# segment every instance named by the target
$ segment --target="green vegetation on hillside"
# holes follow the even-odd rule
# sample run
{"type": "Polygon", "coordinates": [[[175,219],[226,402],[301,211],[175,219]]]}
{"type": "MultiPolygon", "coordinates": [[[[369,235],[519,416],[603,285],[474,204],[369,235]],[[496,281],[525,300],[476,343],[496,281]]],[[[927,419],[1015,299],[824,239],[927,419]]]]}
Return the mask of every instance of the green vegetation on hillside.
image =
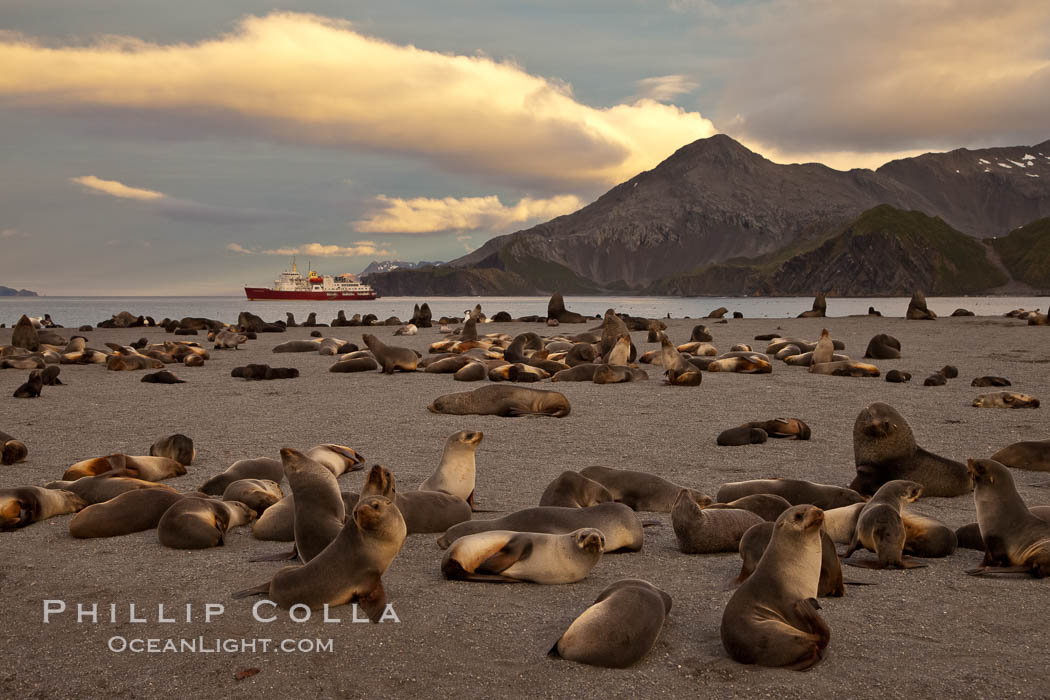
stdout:
{"type": "Polygon", "coordinates": [[[1015,229],[1006,236],[994,239],[991,243],[1012,276],[1022,282],[1041,289],[1050,289],[1050,218],[1044,218],[1015,229]]]}

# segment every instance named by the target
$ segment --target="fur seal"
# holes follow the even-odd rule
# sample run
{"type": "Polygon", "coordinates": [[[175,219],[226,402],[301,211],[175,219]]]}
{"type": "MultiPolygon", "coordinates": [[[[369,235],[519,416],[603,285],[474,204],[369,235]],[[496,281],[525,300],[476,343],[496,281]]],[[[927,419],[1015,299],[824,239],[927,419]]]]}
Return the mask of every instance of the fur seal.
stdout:
{"type": "Polygon", "coordinates": [[[793,505],[811,504],[823,509],[832,509],[865,501],[864,497],[852,489],[800,480],[778,478],[726,483],[718,491],[715,500],[723,504],[752,494],[769,493],[781,496],[793,505]]]}
{"type": "Polygon", "coordinates": [[[417,489],[425,491],[439,491],[455,496],[467,502],[473,507],[476,477],[476,450],[484,436],[483,432],[464,430],[453,434],[446,439],[438,467],[417,489]]]}
{"type": "Polygon", "coordinates": [[[172,504],[185,496],[167,488],[145,488],[125,492],[107,501],[88,506],[74,517],[69,524],[69,533],[73,538],[98,538],[120,536],[155,528],[163,515],[172,504]]]}
{"type": "MultiPolygon", "coordinates": [[[[775,526],[775,520],[753,525],[742,537],[739,546],[739,552],[742,559],[741,571],[733,582],[735,584],[743,582],[753,573],[772,536],[775,526]]],[[[845,589],[841,565],[834,543],[826,532],[821,531],[821,566],[817,592],[817,597],[839,597],[844,595],[845,589]]]]}
{"type": "Polygon", "coordinates": [[[811,505],[800,505],[785,511],[775,523],[770,541],[751,575],[732,596],[723,613],[720,630],[722,642],[730,657],[741,663],[805,670],[822,661],[830,636],[830,630],[818,613],[817,597],[823,549],[821,536],[822,510],[811,505]]]}
{"type": "Polygon", "coordinates": [[[417,370],[419,358],[415,351],[407,348],[386,345],[372,334],[363,334],[362,339],[375,358],[383,374],[392,374],[396,370],[406,372],[412,372],[417,370]]]}
{"type": "Polygon", "coordinates": [[[899,359],[901,356],[901,345],[899,340],[892,336],[885,334],[879,334],[872,337],[865,351],[864,358],[879,359],[899,359]]]}
{"type": "Polygon", "coordinates": [[[234,594],[234,598],[263,593],[280,607],[288,608],[298,603],[314,609],[358,602],[373,622],[378,622],[386,607],[386,597],[381,577],[402,547],[406,534],[405,522],[396,506],[388,499],[376,495],[360,499],[350,518],[332,543],[305,565],[282,568],[267,584],[234,594]]]}
{"type": "Polygon", "coordinates": [[[27,381],[18,387],[13,394],[13,398],[36,398],[40,396],[43,383],[42,374],[40,370],[34,370],[30,372],[27,381]]]}
{"type": "Polygon", "coordinates": [[[196,452],[192,439],[182,434],[175,434],[158,439],[150,448],[149,455],[170,458],[185,466],[190,466],[196,456],[196,452]]]}
{"type": "Polygon", "coordinates": [[[926,299],[924,295],[921,291],[916,291],[913,295],[909,303],[906,313],[906,318],[910,320],[933,320],[937,318],[936,314],[932,311],[928,309],[926,299]]]}
{"type": "Polygon", "coordinates": [[[972,406],[977,407],[1016,408],[1037,408],[1041,405],[1039,399],[1027,394],[1022,393],[1001,391],[984,394],[980,395],[973,400],[972,406]]]}
{"type": "Polygon", "coordinates": [[[575,619],[554,645],[548,655],[594,666],[613,668],[626,668],[636,663],[648,653],[655,644],[672,604],[671,596],[647,581],[636,579],[622,579],[605,588],[590,607],[575,619]]]}
{"type": "Polygon", "coordinates": [[[560,534],[569,533],[582,528],[596,528],[604,534],[604,547],[606,552],[625,551],[640,551],[643,544],[642,527],[634,511],[621,503],[603,503],[585,508],[544,506],[524,509],[496,519],[462,522],[448,529],[437,541],[440,547],[445,548],[460,538],[469,535],[498,530],[560,534]]]}
{"type": "Polygon", "coordinates": [[[24,461],[28,454],[28,450],[25,444],[6,433],[0,431],[0,464],[9,465],[24,461]]]}
{"type": "Polygon", "coordinates": [[[551,378],[551,382],[570,381],[593,381],[594,376],[598,369],[601,365],[591,362],[574,365],[569,369],[557,372],[551,378]]]}
{"type": "Polygon", "coordinates": [[[605,546],[603,532],[593,528],[582,528],[566,534],[554,534],[497,530],[460,537],[450,545],[442,560],[442,573],[447,578],[455,580],[499,582],[524,581],[550,585],[574,583],[583,579],[600,560],[605,546]]]}
{"type": "Polygon", "coordinates": [[[54,481],[45,484],[45,488],[68,490],[75,493],[90,504],[98,503],[112,499],[121,494],[131,490],[151,488],[163,488],[175,491],[169,486],[132,477],[126,470],[117,469],[94,476],[80,478],[73,481],[65,480],[54,481]]]}
{"type": "Polygon", "coordinates": [[[12,328],[11,345],[33,352],[38,351],[40,343],[37,331],[27,315],[23,314],[12,328]]]}
{"type": "Polygon", "coordinates": [[[1023,441],[1015,443],[1001,449],[991,456],[990,459],[1011,468],[1033,471],[1050,471],[1050,439],[1041,441],[1023,441]]]}
{"type": "Polygon", "coordinates": [[[908,372],[894,369],[887,372],[885,378],[886,381],[892,383],[904,383],[910,381],[912,375],[908,372]]]}
{"type": "MultiPolygon", "coordinates": [[[[959,547],[974,549],[985,552],[985,544],[982,537],[979,524],[975,522],[958,528],[955,533],[959,547]]],[[[1031,514],[1049,523],[1050,523],[1050,506],[1031,506],[1028,509],[1031,514]]]]}
{"type": "Polygon", "coordinates": [[[767,357],[761,353],[747,352],[730,352],[722,355],[713,361],[706,364],[705,370],[712,372],[727,372],[751,374],[772,373],[772,366],[767,357]]]}
{"type": "Polygon", "coordinates": [[[671,482],[656,475],[640,471],[626,470],[597,466],[591,466],[580,470],[580,474],[603,485],[610,493],[616,502],[625,504],[635,511],[664,512],[669,513],[678,497],[679,492],[684,489],[689,491],[696,502],[702,506],[710,504],[712,500],[703,493],[671,482]]]}
{"type": "Polygon", "coordinates": [[[41,373],[42,382],[44,386],[60,386],[64,383],[58,378],[61,371],[59,365],[49,365],[43,369],[41,373]]]}
{"type": "Polygon", "coordinates": [[[812,433],[809,425],[797,418],[776,418],[766,421],[753,421],[745,424],[751,428],[761,429],[771,438],[784,438],[802,440],[809,440],[812,433]]]}
{"type": "Polygon", "coordinates": [[[12,530],[59,515],[77,512],[86,507],[87,503],[75,493],[65,490],[29,486],[4,489],[0,489],[0,531],[12,530]]]}
{"type": "MultiPolygon", "coordinates": [[[[257,539],[267,541],[275,541],[294,542],[295,538],[294,529],[294,520],[295,500],[294,495],[289,494],[265,511],[252,525],[252,535],[257,539]]],[[[352,511],[358,500],[358,493],[350,491],[341,491],[340,496],[344,504],[344,517],[338,522],[340,530],[346,513],[352,511]]],[[[296,550],[292,551],[286,558],[294,558],[296,550]]]]}
{"type": "Polygon", "coordinates": [[[758,428],[752,428],[749,424],[739,426],[722,431],[716,438],[716,444],[720,446],[740,446],[765,443],[768,437],[767,433],[763,430],[758,428]]]}
{"type": "Polygon", "coordinates": [[[334,476],[338,477],[345,473],[363,469],[364,458],[354,450],[346,446],[333,444],[322,444],[310,448],[306,453],[306,456],[318,462],[330,470],[334,476]]]}
{"type": "Polygon", "coordinates": [[[277,483],[269,480],[249,479],[242,479],[231,483],[223,492],[222,501],[237,501],[247,506],[254,512],[256,517],[260,516],[265,510],[275,504],[283,498],[283,494],[277,483]]]}
{"type": "Polygon", "coordinates": [[[683,357],[673,345],[665,334],[661,334],[661,359],[668,378],[666,383],[676,386],[699,386],[702,382],[702,374],[698,368],[683,357]]]}
{"type": "Polygon", "coordinates": [[[555,417],[564,417],[570,413],[571,407],[567,398],[559,392],[540,390],[517,386],[493,385],[479,388],[472,391],[449,394],[438,397],[427,407],[431,412],[454,415],[494,415],[506,417],[515,417],[525,415],[545,415],[555,417]]]}
{"type": "Polygon", "coordinates": [[[830,337],[828,330],[824,327],[811,356],[811,364],[814,365],[822,363],[828,363],[834,360],[835,351],[834,344],[830,337]]]}
{"type": "Polygon", "coordinates": [[[815,298],[811,310],[805,311],[799,314],[797,318],[804,318],[825,317],[827,305],[825,294],[820,291],[815,298]]]}
{"type": "Polygon", "coordinates": [[[131,456],[120,453],[116,453],[108,456],[89,459],[74,464],[65,471],[62,478],[66,480],[73,480],[99,475],[115,470],[123,470],[126,476],[153,482],[184,475],[186,471],[185,467],[177,461],[165,457],[147,456],[131,456]]]}
{"type": "Polygon", "coordinates": [[[238,460],[223,472],[205,482],[200,489],[203,494],[221,496],[229,484],[237,480],[250,478],[270,480],[280,483],[284,476],[284,471],[281,461],[275,459],[263,457],[259,458],[238,460]]]}
{"type": "Polygon", "coordinates": [[[305,564],[323,551],[339,534],[342,529],[346,514],[345,506],[335,474],[323,464],[302,453],[290,448],[282,448],[280,452],[282,472],[287,478],[293,494],[293,534],[298,555],[305,564]]]}
{"type": "Polygon", "coordinates": [[[599,385],[610,384],[624,383],[636,381],[647,380],[649,375],[643,370],[624,365],[610,364],[599,364],[595,368],[592,378],[592,382],[599,385]]]}
{"type": "Polygon", "coordinates": [[[298,368],[275,368],[265,364],[250,364],[248,365],[234,368],[231,372],[231,377],[241,378],[248,380],[260,380],[291,379],[300,377],[298,368]]]}
{"type": "Polygon", "coordinates": [[[334,364],[329,368],[329,372],[336,373],[352,373],[370,371],[380,368],[378,364],[371,356],[361,356],[347,359],[341,359],[334,364]]]}
{"type": "Polygon", "coordinates": [[[539,506],[584,507],[610,502],[614,500],[610,492],[601,484],[573,471],[564,471],[546,487],[540,498],[539,506]]]}
{"type": "Polygon", "coordinates": [[[771,522],[775,521],[783,511],[791,507],[791,503],[782,497],[775,494],[761,493],[763,494],[754,494],[737,499],[728,503],[711,503],[703,508],[708,509],[739,509],[753,512],[764,520],[771,522]]]}
{"type": "Polygon", "coordinates": [[[472,508],[464,499],[441,491],[423,490],[408,491],[401,493],[397,491],[395,478],[390,471],[381,465],[376,464],[372,468],[361,491],[361,498],[373,495],[383,496],[394,502],[404,518],[408,534],[421,533],[443,533],[449,528],[459,523],[470,520],[472,508]]]}
{"type": "Polygon", "coordinates": [[[853,433],[854,452],[857,475],[849,487],[863,494],[871,495],[885,482],[897,479],[916,481],[923,486],[923,495],[930,497],[946,497],[962,495],[973,489],[971,474],[964,464],[930,453],[917,445],[909,424],[896,410],[884,403],[876,402],[862,409],[855,422],[853,433]]]}
{"type": "Polygon", "coordinates": [[[967,462],[975,482],[974,498],[979,528],[985,547],[985,555],[979,567],[966,572],[975,575],[1002,573],[1029,573],[1039,579],[1050,575],[1050,523],[1031,513],[1017,492],[1010,471],[994,460],[978,459],[967,462]]]}
{"type": "Polygon", "coordinates": [[[922,485],[914,481],[892,480],[882,485],[860,512],[851,543],[844,556],[846,560],[858,549],[862,547],[877,554],[877,561],[868,560],[848,562],[852,565],[878,569],[893,568],[907,569],[926,566],[903,556],[907,538],[901,512],[904,504],[914,502],[922,495],[922,485]]]}
{"type": "Polygon", "coordinates": [[[142,377],[141,382],[145,383],[168,384],[186,383],[185,380],[179,379],[173,372],[166,370],[156,372],[147,374],[142,377]]]}
{"type": "Polygon", "coordinates": [[[172,504],[160,518],[157,527],[159,541],[164,546],[176,549],[200,549],[223,545],[226,533],[229,529],[246,524],[255,519],[255,512],[245,504],[235,501],[223,501],[205,497],[185,496],[172,504]]]}
{"type": "Polygon", "coordinates": [[[998,387],[1011,386],[1011,381],[1003,377],[991,376],[982,376],[972,380],[971,385],[973,387],[998,387]]]}
{"type": "Polygon", "coordinates": [[[484,363],[476,361],[472,361],[461,368],[454,373],[454,380],[459,381],[481,381],[486,379],[488,375],[488,368],[484,363]]]}
{"type": "Polygon", "coordinates": [[[587,318],[577,313],[567,311],[564,304],[564,299],[560,293],[554,291],[548,303],[547,318],[554,318],[561,323],[568,323],[572,324],[579,323],[585,323],[587,318]]]}
{"type": "Polygon", "coordinates": [[[877,366],[865,363],[861,363],[852,361],[833,361],[811,365],[809,369],[809,373],[836,376],[859,377],[876,377],[880,376],[880,371],[877,366]]]}
{"type": "Polygon", "coordinates": [[[697,553],[701,554],[737,551],[741,537],[751,526],[764,522],[761,517],[747,510],[733,509],[702,509],[692,497],[688,491],[683,489],[679,494],[671,510],[671,521],[681,552],[693,554],[697,553]]]}

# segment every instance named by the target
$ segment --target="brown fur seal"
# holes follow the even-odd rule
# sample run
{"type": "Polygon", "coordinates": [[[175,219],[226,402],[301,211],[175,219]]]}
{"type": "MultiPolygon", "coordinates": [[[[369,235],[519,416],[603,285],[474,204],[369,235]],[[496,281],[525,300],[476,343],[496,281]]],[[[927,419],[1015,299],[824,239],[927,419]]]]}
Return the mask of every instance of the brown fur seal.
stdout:
{"type": "Polygon", "coordinates": [[[761,493],[743,497],[727,503],[712,503],[704,507],[708,509],[739,509],[753,512],[764,520],[771,522],[775,521],[783,511],[791,507],[791,503],[782,497],[775,494],[761,493]]]}
{"type": "Polygon", "coordinates": [[[569,369],[560,371],[554,374],[551,378],[551,382],[570,381],[592,381],[596,372],[601,365],[591,362],[574,365],[569,369]]]}
{"type": "Polygon", "coordinates": [[[142,377],[141,382],[145,383],[166,384],[171,384],[186,383],[185,380],[180,379],[173,373],[167,370],[164,370],[147,374],[142,377]]]}
{"type": "Polygon", "coordinates": [[[844,556],[847,560],[857,549],[862,547],[877,554],[877,561],[868,560],[848,562],[852,565],[878,569],[893,568],[907,569],[926,566],[909,559],[903,553],[907,538],[901,513],[904,504],[914,502],[922,495],[922,485],[916,482],[904,480],[892,480],[882,485],[860,512],[852,541],[844,556]]]}
{"type": "Polygon", "coordinates": [[[258,518],[265,510],[275,504],[283,498],[283,494],[277,483],[269,480],[249,479],[243,479],[231,483],[223,492],[222,501],[238,501],[249,507],[258,518]]]}
{"type": "Polygon", "coordinates": [[[450,545],[442,560],[442,573],[447,578],[456,580],[498,582],[524,581],[550,585],[574,583],[583,579],[599,561],[604,550],[604,539],[602,531],[592,528],[584,528],[565,534],[554,534],[497,530],[460,537],[450,545]]]}
{"type": "Polygon", "coordinates": [[[526,415],[543,415],[555,417],[564,417],[570,413],[571,407],[567,398],[559,392],[547,391],[515,386],[495,385],[482,387],[472,391],[449,394],[438,397],[427,407],[431,412],[454,415],[494,415],[506,417],[514,417],[526,415]]]}
{"type": "Polygon", "coordinates": [[[763,430],[757,428],[753,428],[746,424],[722,431],[716,438],[716,444],[720,446],[741,446],[753,444],[761,444],[766,442],[768,438],[767,433],[763,430]]]}
{"type": "Polygon", "coordinates": [[[182,434],[174,434],[157,440],[150,448],[149,455],[170,458],[185,466],[191,465],[196,453],[192,439],[182,434]]]}
{"type": "Polygon", "coordinates": [[[112,355],[107,358],[105,363],[108,370],[113,371],[132,371],[148,369],[163,369],[164,364],[159,360],[141,355],[112,355]]]}
{"type": "Polygon", "coordinates": [[[200,489],[203,494],[221,496],[229,484],[237,480],[250,478],[270,480],[279,483],[284,477],[284,471],[281,461],[266,457],[260,458],[238,460],[222,473],[208,480],[200,489]]]}
{"type": "Polygon", "coordinates": [[[30,372],[27,381],[18,387],[13,394],[13,398],[36,398],[40,396],[43,385],[43,380],[41,370],[34,370],[30,372]]]}
{"type": "Polygon", "coordinates": [[[863,494],[872,494],[885,482],[897,479],[916,481],[923,486],[923,494],[928,497],[947,497],[965,494],[973,488],[971,475],[965,465],[928,452],[917,445],[909,424],[899,413],[887,404],[876,402],[862,409],[855,423],[853,433],[854,452],[857,474],[850,487],[863,494]]]}
{"type": "Polygon", "coordinates": [[[724,610],[721,623],[721,640],[730,657],[741,663],[805,670],[822,661],[830,636],[830,630],[818,613],[819,606],[816,602],[822,558],[821,526],[823,519],[821,510],[811,505],[800,505],[785,511],[776,522],[770,541],[752,574],[733,595],[724,610]]]}
{"type": "Polygon", "coordinates": [[[72,480],[98,475],[114,470],[124,470],[129,477],[154,482],[187,474],[185,467],[177,461],[166,457],[150,456],[133,456],[117,453],[112,455],[81,461],[68,468],[63,475],[63,479],[72,480]]]}
{"type": "Polygon", "coordinates": [[[9,465],[24,461],[28,454],[28,450],[24,443],[16,439],[12,436],[4,432],[0,431],[0,464],[9,465]]]}
{"type": "Polygon", "coordinates": [[[768,421],[753,421],[746,424],[750,427],[761,429],[771,438],[791,438],[799,440],[809,440],[811,436],[811,429],[805,422],[796,418],[776,418],[768,421]]]}
{"type": "Polygon", "coordinates": [[[955,532],[936,519],[920,514],[904,507],[901,512],[906,538],[904,553],[920,557],[943,557],[950,556],[956,549],[958,545],[958,540],[955,532]]]}
{"type": "MultiPolygon", "coordinates": [[[[980,530],[979,524],[975,522],[958,528],[955,533],[959,547],[974,549],[985,552],[985,545],[980,530]]],[[[1050,523],[1050,506],[1031,506],[1028,510],[1033,515],[1049,523],[1050,523]]]]}
{"type": "Polygon", "coordinates": [[[850,361],[832,361],[813,365],[809,369],[809,373],[835,376],[858,377],[880,377],[880,370],[874,365],[850,361]]]}
{"type": "Polygon", "coordinates": [[[486,365],[477,361],[472,361],[465,365],[454,373],[454,380],[459,381],[481,381],[486,379],[488,374],[488,369],[486,365]]]}
{"type": "Polygon", "coordinates": [[[287,608],[297,604],[305,605],[312,610],[358,602],[373,622],[378,622],[386,608],[386,597],[381,578],[402,547],[406,534],[405,522],[396,506],[385,497],[371,496],[359,501],[348,521],[332,544],[305,565],[282,568],[268,584],[237,593],[235,597],[263,593],[280,607],[287,608]]]}
{"type": "Polygon", "coordinates": [[[702,381],[702,374],[698,368],[683,357],[666,336],[661,333],[661,359],[668,376],[668,384],[678,386],[699,386],[702,381]]]}
{"type": "Polygon", "coordinates": [[[1029,573],[1038,578],[1050,576],[1050,523],[1031,513],[1017,492],[1010,471],[1002,465],[992,460],[980,459],[967,462],[975,481],[974,498],[979,528],[985,547],[985,555],[979,567],[966,572],[975,575],[1001,573],[1029,573]]]}
{"type": "Polygon", "coordinates": [[[811,364],[828,363],[833,361],[835,352],[834,344],[830,337],[828,330],[824,327],[812,353],[811,360],[811,364]]]}
{"type": "Polygon", "coordinates": [[[401,493],[397,491],[395,479],[391,471],[378,464],[373,466],[361,491],[361,499],[373,495],[383,496],[394,502],[404,518],[408,534],[421,533],[444,533],[448,528],[471,519],[471,507],[464,499],[440,491],[422,490],[408,491],[401,493]]]}
{"type": "Polygon", "coordinates": [[[647,373],[643,370],[622,365],[608,364],[599,364],[596,367],[592,376],[592,382],[599,385],[610,384],[624,383],[649,379],[647,373]]]}
{"type": "Polygon", "coordinates": [[[163,515],[172,504],[185,496],[166,488],[146,488],[126,492],[104,502],[88,506],[74,517],[69,524],[69,534],[76,538],[96,538],[120,536],[155,528],[163,515]]]}
{"type": "Polygon", "coordinates": [[[346,515],[345,506],[335,474],[325,466],[312,458],[291,448],[282,448],[280,452],[283,474],[287,477],[292,493],[295,497],[293,504],[293,530],[297,553],[305,564],[323,551],[341,532],[346,515]]]}
{"type": "Polygon", "coordinates": [[[327,468],[338,478],[342,474],[363,469],[364,458],[351,448],[342,445],[330,444],[321,444],[311,448],[305,453],[308,457],[318,462],[327,468]]]}
{"type": "MultiPolygon", "coordinates": [[[[775,526],[775,522],[765,522],[753,526],[742,536],[739,546],[739,552],[743,561],[740,572],[733,583],[740,583],[746,580],[754,571],[771,539],[775,526]]],[[[840,560],[833,542],[826,532],[821,532],[821,566],[817,592],[817,597],[839,597],[844,595],[845,589],[840,560]]]]}
{"type": "Polygon", "coordinates": [[[685,553],[697,553],[701,554],[737,551],[741,537],[753,525],[763,522],[761,517],[749,511],[736,509],[702,509],[692,497],[688,491],[683,489],[679,494],[671,512],[672,525],[681,551],[685,553]]]}
{"type": "Polygon", "coordinates": [[[892,336],[885,334],[877,334],[871,338],[863,356],[864,358],[877,359],[899,359],[901,356],[901,345],[899,340],[892,336]]]}
{"type": "Polygon", "coordinates": [[[235,501],[223,501],[205,497],[185,496],[171,505],[162,516],[157,527],[159,541],[164,546],[176,549],[200,549],[223,545],[226,533],[229,529],[246,524],[255,519],[255,512],[245,504],[235,501]]]}
{"type": "MultiPolygon", "coordinates": [[[[289,494],[265,511],[252,525],[252,535],[257,539],[267,541],[293,542],[295,538],[294,531],[294,520],[295,500],[294,495],[289,494]]],[[[358,493],[350,491],[341,491],[340,496],[344,504],[344,513],[352,512],[358,500],[358,493]]],[[[294,558],[296,552],[293,548],[292,553],[286,555],[286,558],[294,558]]],[[[343,520],[340,520],[340,529],[343,520]]]]}
{"type": "Polygon", "coordinates": [[[807,318],[824,317],[826,313],[827,304],[824,292],[821,292],[816,295],[812,305],[811,310],[805,311],[799,314],[797,318],[807,318]]]}
{"type": "Polygon", "coordinates": [[[354,358],[341,359],[329,368],[329,372],[338,373],[350,373],[370,371],[378,369],[380,365],[371,357],[362,356],[354,358]]]}
{"type": "Polygon", "coordinates": [[[811,504],[823,509],[831,509],[858,503],[865,500],[861,495],[852,489],[800,480],[777,478],[726,483],[717,492],[715,501],[723,503],[728,502],[753,494],[768,493],[779,495],[794,505],[811,504]]]}
{"type": "Polygon", "coordinates": [[[888,371],[884,379],[888,382],[893,383],[904,383],[910,381],[912,375],[908,372],[895,369],[888,371]]]}
{"type": "Polygon", "coordinates": [[[407,348],[386,345],[372,334],[363,334],[362,339],[374,356],[381,369],[382,373],[391,374],[396,370],[406,372],[412,372],[417,370],[419,359],[415,351],[407,348]]]}
{"type": "Polygon", "coordinates": [[[539,506],[584,507],[610,502],[614,500],[610,492],[602,485],[576,472],[570,471],[564,471],[547,486],[540,498],[539,506]]]}
{"type": "Polygon", "coordinates": [[[760,353],[726,353],[706,365],[707,372],[727,372],[753,374],[772,373],[772,366],[766,357],[760,353]]]}
{"type": "Polygon", "coordinates": [[[37,331],[33,324],[29,319],[27,315],[23,314],[13,327],[11,342],[13,346],[33,352],[38,351],[40,343],[37,331]]]}
{"type": "Polygon", "coordinates": [[[988,375],[972,379],[971,386],[974,387],[997,387],[1012,386],[1011,382],[1007,378],[995,376],[986,376],[988,375]]]}
{"type": "Polygon", "coordinates": [[[0,531],[12,530],[59,515],[78,512],[88,504],[80,497],[71,491],[31,486],[0,489],[0,531]]]}
{"type": "Polygon", "coordinates": [[[612,584],[602,591],[591,606],[575,619],[550,650],[549,655],[594,666],[613,668],[627,668],[642,659],[654,646],[671,607],[671,596],[647,581],[636,579],[623,579],[612,584]]]}
{"type": "Polygon", "coordinates": [[[438,467],[418,488],[425,491],[438,491],[453,495],[473,505],[476,480],[476,450],[484,436],[482,431],[458,431],[446,439],[438,467]]]}
{"type": "Polygon", "coordinates": [[[913,294],[906,312],[906,318],[910,320],[933,320],[937,318],[936,314],[932,311],[928,309],[926,299],[924,295],[921,291],[917,291],[913,294]]]}
{"type": "Polygon", "coordinates": [[[614,500],[628,506],[637,511],[662,512],[670,512],[681,490],[689,490],[696,502],[702,506],[711,503],[711,498],[696,490],[686,488],[655,475],[645,472],[596,466],[581,469],[580,474],[601,484],[610,492],[614,500]]]}
{"type": "Polygon", "coordinates": [[[1015,443],[1001,449],[989,458],[1010,468],[1034,471],[1050,471],[1050,439],[1041,441],[1023,441],[1015,443]]]}
{"type": "Polygon", "coordinates": [[[130,490],[153,488],[163,488],[173,490],[170,486],[135,478],[123,469],[119,469],[106,472],[96,476],[86,477],[71,481],[60,480],[47,483],[45,488],[68,490],[75,493],[90,504],[104,502],[130,490]]]}
{"type": "Polygon", "coordinates": [[[1041,402],[1036,398],[1030,395],[1016,392],[1004,392],[994,392],[980,395],[973,400],[972,405],[976,407],[1017,408],[1038,408],[1041,402]]]}
{"type": "Polygon", "coordinates": [[[641,525],[633,510],[620,503],[603,503],[585,508],[548,506],[523,509],[499,518],[487,520],[474,520],[458,524],[448,529],[438,541],[438,546],[445,548],[462,536],[497,530],[564,534],[583,528],[596,528],[605,535],[605,551],[640,551],[643,544],[643,534],[641,525]]]}

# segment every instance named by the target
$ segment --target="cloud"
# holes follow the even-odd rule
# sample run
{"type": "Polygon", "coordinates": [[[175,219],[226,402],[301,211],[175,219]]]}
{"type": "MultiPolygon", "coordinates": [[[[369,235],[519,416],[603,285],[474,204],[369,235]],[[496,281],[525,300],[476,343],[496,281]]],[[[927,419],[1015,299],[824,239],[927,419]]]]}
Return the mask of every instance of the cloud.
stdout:
{"type": "Polygon", "coordinates": [[[161,199],[167,196],[156,191],[128,186],[116,180],[105,180],[92,175],[71,178],[72,182],[79,184],[89,191],[96,193],[108,194],[115,197],[147,201],[161,199]]]}
{"type": "Polygon", "coordinates": [[[424,197],[405,199],[379,195],[375,200],[383,209],[364,219],[353,222],[354,231],[366,233],[405,234],[425,234],[482,229],[502,229],[531,220],[547,219],[575,211],[584,204],[576,195],[561,195],[546,199],[523,198],[511,206],[502,205],[497,196],[454,198],[428,198],[424,197]]]}
{"type": "MultiPolygon", "coordinates": [[[[876,3],[843,3],[824,0],[777,0],[722,7],[722,33],[744,48],[742,59],[723,63],[725,86],[714,118],[723,129],[747,141],[771,145],[785,159],[856,161],[868,153],[868,161],[963,145],[978,146],[1039,143],[1048,137],[1047,115],[1050,111],[1050,4],[1023,0],[941,0],[933,3],[898,0],[876,3]]],[[[704,15],[702,23],[719,19],[714,15],[704,15]]]]}
{"type": "Polygon", "coordinates": [[[640,80],[635,83],[638,89],[637,96],[653,100],[657,102],[668,102],[678,95],[690,93],[698,87],[697,83],[687,75],[675,74],[647,78],[640,80]]]}
{"type": "Polygon", "coordinates": [[[531,183],[548,191],[613,185],[655,165],[683,145],[716,132],[704,116],[646,98],[599,109],[577,101],[562,81],[530,74],[520,65],[483,56],[453,55],[392,43],[358,33],[349,23],[307,14],[276,12],[262,17],[247,16],[228,34],[194,43],[160,45],[126,37],[104,37],[87,46],[47,46],[34,38],[10,33],[0,36],[0,104],[75,113],[79,118],[145,124],[160,136],[179,133],[178,123],[190,123],[198,137],[217,131],[296,144],[365,149],[418,156],[450,171],[495,177],[518,184],[531,183]]]}
{"type": "Polygon", "coordinates": [[[305,255],[313,257],[345,257],[368,256],[394,256],[395,252],[382,248],[372,241],[359,241],[350,246],[342,246],[330,244],[310,243],[295,247],[285,247],[273,249],[249,249],[235,242],[230,243],[225,246],[226,250],[240,254],[259,255],[276,255],[280,256],[305,255]]]}

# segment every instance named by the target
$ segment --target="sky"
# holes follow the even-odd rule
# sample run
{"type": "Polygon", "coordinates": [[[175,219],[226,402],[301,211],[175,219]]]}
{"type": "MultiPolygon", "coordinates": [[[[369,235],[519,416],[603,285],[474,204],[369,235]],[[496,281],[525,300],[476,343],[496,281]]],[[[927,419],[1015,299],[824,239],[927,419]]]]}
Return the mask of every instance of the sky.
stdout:
{"type": "Polygon", "coordinates": [[[778,163],[821,162],[838,169],[873,168],[895,158],[962,147],[1035,144],[1050,138],[1050,3],[1007,0],[886,0],[877,3],[836,0],[471,0],[299,1],[265,0],[0,0],[0,284],[50,295],[220,295],[269,284],[294,256],[324,273],[360,272],[371,260],[451,260],[492,238],[571,212],[695,140],[723,132],[778,163]]]}

